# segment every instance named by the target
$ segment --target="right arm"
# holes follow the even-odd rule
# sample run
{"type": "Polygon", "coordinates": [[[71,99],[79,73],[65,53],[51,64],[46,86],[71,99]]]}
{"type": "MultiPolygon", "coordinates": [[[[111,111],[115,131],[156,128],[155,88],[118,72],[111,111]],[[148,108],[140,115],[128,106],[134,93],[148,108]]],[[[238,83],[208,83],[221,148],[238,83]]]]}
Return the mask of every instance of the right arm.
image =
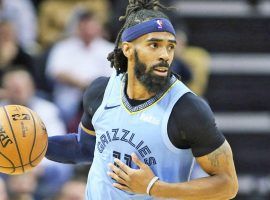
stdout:
{"type": "Polygon", "coordinates": [[[102,101],[105,89],[108,82],[108,78],[104,77],[100,77],[94,81],[86,91],[83,98],[84,112],[78,129],[78,133],[75,133],[58,136],[49,137],[48,149],[46,153],[46,157],[51,160],[58,162],[65,163],[72,163],[91,162],[93,158],[96,138],[95,135],[94,128],[91,122],[93,116],[95,112],[100,105],[102,101]]]}
{"type": "Polygon", "coordinates": [[[73,133],[59,136],[55,136],[49,137],[48,144],[48,148],[46,154],[46,158],[47,158],[54,161],[64,163],[71,163],[73,164],[85,162],[91,162],[93,158],[96,138],[95,139],[94,131],[86,130],[88,129],[84,128],[82,124],[80,124],[78,129],[79,129],[78,133],[73,133]]]}

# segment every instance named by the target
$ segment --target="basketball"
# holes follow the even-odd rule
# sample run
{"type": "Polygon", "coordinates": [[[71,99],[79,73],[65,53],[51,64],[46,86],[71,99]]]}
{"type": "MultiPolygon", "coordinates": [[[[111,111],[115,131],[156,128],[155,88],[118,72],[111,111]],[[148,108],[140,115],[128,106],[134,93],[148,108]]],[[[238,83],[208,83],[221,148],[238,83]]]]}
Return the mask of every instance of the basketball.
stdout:
{"type": "Polygon", "coordinates": [[[40,118],[35,112],[28,108],[23,106],[17,105],[8,105],[6,106],[0,107],[0,172],[13,175],[17,174],[21,174],[26,172],[37,166],[44,157],[47,149],[48,143],[48,138],[46,128],[44,124],[40,118]]]}

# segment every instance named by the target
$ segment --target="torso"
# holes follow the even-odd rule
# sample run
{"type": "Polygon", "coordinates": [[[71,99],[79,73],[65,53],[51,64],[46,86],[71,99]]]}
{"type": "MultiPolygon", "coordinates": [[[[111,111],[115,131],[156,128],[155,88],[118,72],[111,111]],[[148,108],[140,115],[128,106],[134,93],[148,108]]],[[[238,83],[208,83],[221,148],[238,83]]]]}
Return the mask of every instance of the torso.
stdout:
{"type": "Polygon", "coordinates": [[[126,99],[123,92],[123,85],[124,81],[121,76],[112,76],[107,86],[102,103],[94,115],[92,121],[96,135],[96,143],[94,160],[89,174],[89,178],[87,190],[87,194],[88,199],[124,199],[152,199],[148,196],[129,194],[111,187],[113,180],[107,175],[108,163],[112,163],[114,157],[120,158],[125,163],[134,168],[138,167],[131,162],[131,153],[136,153],[142,161],[146,163],[161,180],[168,182],[181,182],[189,180],[190,173],[194,159],[190,149],[178,149],[170,142],[167,131],[167,126],[170,114],[174,105],[185,93],[190,92],[181,82],[172,77],[171,80],[171,87],[165,92],[147,101],[139,106],[131,106],[126,99]]]}

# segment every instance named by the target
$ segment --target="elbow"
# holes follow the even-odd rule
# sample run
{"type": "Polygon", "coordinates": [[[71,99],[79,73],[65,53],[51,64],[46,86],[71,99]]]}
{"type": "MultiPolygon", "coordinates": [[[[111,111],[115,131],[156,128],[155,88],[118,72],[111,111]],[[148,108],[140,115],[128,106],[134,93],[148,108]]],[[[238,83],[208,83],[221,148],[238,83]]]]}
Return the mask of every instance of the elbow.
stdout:
{"type": "Polygon", "coordinates": [[[236,196],[238,192],[238,184],[233,184],[230,188],[229,192],[230,191],[228,194],[228,199],[234,199],[236,196]]]}
{"type": "Polygon", "coordinates": [[[227,176],[226,179],[227,190],[226,190],[227,192],[227,196],[226,194],[227,198],[225,199],[231,199],[235,198],[238,192],[239,187],[238,182],[237,176],[235,175],[231,176],[227,176]]]}
{"type": "Polygon", "coordinates": [[[238,182],[237,177],[232,186],[231,192],[232,190],[231,195],[231,199],[235,198],[238,192],[239,188],[238,182]]]}

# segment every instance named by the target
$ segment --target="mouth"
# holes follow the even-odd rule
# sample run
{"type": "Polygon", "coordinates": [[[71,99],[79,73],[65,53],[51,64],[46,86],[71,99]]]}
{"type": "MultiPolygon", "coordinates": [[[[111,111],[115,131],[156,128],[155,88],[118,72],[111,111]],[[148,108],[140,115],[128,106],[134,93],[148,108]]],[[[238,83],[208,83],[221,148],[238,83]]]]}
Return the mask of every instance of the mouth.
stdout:
{"type": "Polygon", "coordinates": [[[156,75],[163,76],[167,76],[168,72],[168,68],[166,67],[155,67],[153,70],[156,75]]]}

